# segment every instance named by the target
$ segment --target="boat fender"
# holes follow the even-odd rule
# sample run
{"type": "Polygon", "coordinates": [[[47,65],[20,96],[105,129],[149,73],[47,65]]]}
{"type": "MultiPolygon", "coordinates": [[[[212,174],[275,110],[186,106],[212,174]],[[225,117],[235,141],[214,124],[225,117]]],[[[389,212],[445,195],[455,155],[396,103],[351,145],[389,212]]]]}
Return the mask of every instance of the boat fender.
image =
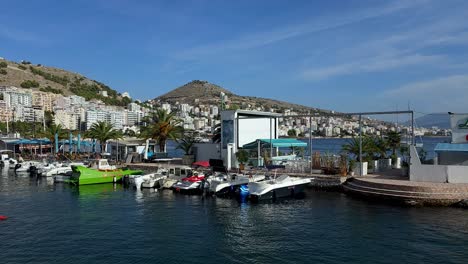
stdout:
{"type": "Polygon", "coordinates": [[[1,215],[0,216],[0,221],[6,220],[9,218],[7,216],[1,215]]]}
{"type": "Polygon", "coordinates": [[[114,175],[113,180],[114,184],[116,181],[116,177],[114,175]]]}

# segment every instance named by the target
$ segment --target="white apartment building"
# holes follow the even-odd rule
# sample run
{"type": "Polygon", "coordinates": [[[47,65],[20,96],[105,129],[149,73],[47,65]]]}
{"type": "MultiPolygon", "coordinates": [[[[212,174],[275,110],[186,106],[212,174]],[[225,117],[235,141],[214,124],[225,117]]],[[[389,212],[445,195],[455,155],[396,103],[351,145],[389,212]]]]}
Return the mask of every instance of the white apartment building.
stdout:
{"type": "Polygon", "coordinates": [[[80,115],[74,112],[67,110],[56,110],[55,113],[54,123],[59,126],[59,124],[66,129],[75,130],[79,129],[79,125],[80,115]]]}
{"type": "Polygon", "coordinates": [[[161,105],[161,108],[167,111],[167,112],[171,112],[171,105],[167,103],[165,103],[161,105]]]}
{"type": "Polygon", "coordinates": [[[21,106],[32,107],[32,95],[30,91],[25,91],[18,89],[8,89],[4,91],[3,92],[3,96],[4,100],[7,104],[8,107],[15,107],[21,105],[21,106]]]}
{"type": "Polygon", "coordinates": [[[129,111],[136,112],[142,111],[141,110],[141,106],[135,103],[129,103],[127,107],[129,111]]]}
{"type": "Polygon", "coordinates": [[[86,125],[87,129],[90,129],[93,124],[101,121],[103,122],[107,122],[108,120],[107,115],[108,117],[108,113],[107,111],[97,110],[87,110],[86,113],[86,125]]]}
{"type": "Polygon", "coordinates": [[[107,118],[107,122],[111,123],[114,127],[116,129],[123,129],[125,120],[124,113],[125,112],[119,111],[112,111],[114,112],[109,112],[107,118]]]}

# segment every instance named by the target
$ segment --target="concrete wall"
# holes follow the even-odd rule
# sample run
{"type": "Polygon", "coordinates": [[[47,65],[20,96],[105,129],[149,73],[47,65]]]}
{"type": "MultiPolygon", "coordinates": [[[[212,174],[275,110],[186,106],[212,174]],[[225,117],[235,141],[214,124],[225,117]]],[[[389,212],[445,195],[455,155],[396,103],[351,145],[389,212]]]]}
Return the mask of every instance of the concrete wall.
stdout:
{"type": "Polygon", "coordinates": [[[448,183],[468,183],[468,166],[446,165],[431,165],[421,164],[419,157],[415,148],[412,146],[410,149],[411,158],[410,173],[410,181],[425,182],[448,183]]]}
{"type": "Polygon", "coordinates": [[[210,159],[221,159],[220,147],[220,143],[195,143],[193,147],[194,152],[196,161],[207,161],[210,159]]]}

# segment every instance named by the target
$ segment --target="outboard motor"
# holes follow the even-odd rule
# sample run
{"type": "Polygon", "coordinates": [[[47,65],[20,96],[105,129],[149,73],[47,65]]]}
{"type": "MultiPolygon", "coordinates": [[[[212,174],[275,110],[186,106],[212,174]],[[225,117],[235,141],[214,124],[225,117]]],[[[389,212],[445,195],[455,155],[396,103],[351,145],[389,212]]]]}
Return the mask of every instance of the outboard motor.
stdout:
{"type": "Polygon", "coordinates": [[[5,166],[5,165],[4,161],[0,161],[0,168],[4,168],[5,166]]]}
{"type": "Polygon", "coordinates": [[[19,163],[15,165],[14,171],[16,172],[17,169],[21,167],[21,163],[20,165],[19,163]]]}
{"type": "Polygon", "coordinates": [[[36,166],[30,166],[29,170],[30,174],[30,176],[38,176],[38,170],[36,166]]]}

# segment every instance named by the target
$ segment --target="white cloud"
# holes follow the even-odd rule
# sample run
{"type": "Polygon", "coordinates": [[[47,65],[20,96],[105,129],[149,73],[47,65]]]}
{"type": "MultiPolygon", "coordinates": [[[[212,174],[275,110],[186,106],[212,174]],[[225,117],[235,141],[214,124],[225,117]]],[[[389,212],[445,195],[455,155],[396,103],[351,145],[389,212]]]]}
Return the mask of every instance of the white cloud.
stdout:
{"type": "Polygon", "coordinates": [[[311,80],[318,80],[330,78],[336,76],[353,74],[357,73],[376,72],[413,65],[432,63],[443,60],[444,56],[428,56],[415,54],[413,55],[407,55],[379,56],[354,62],[329,67],[308,69],[302,72],[302,76],[304,79],[311,80]]]}
{"type": "Polygon", "coordinates": [[[273,30],[262,32],[257,32],[240,36],[237,38],[212,44],[204,45],[188,49],[175,52],[173,56],[179,59],[192,59],[213,54],[228,53],[233,51],[244,50],[261,47],[267,45],[297,37],[356,23],[369,19],[378,17],[388,15],[401,10],[417,6],[427,2],[426,0],[410,1],[399,0],[382,7],[367,8],[346,14],[336,14],[326,17],[322,17],[299,24],[291,25],[277,28],[273,30]]]}
{"type": "Polygon", "coordinates": [[[382,100],[407,102],[410,101],[416,110],[427,112],[444,112],[448,111],[457,112],[468,112],[468,74],[464,74],[460,75],[454,75],[428,80],[415,82],[404,85],[394,89],[388,90],[383,93],[382,100]]]}

